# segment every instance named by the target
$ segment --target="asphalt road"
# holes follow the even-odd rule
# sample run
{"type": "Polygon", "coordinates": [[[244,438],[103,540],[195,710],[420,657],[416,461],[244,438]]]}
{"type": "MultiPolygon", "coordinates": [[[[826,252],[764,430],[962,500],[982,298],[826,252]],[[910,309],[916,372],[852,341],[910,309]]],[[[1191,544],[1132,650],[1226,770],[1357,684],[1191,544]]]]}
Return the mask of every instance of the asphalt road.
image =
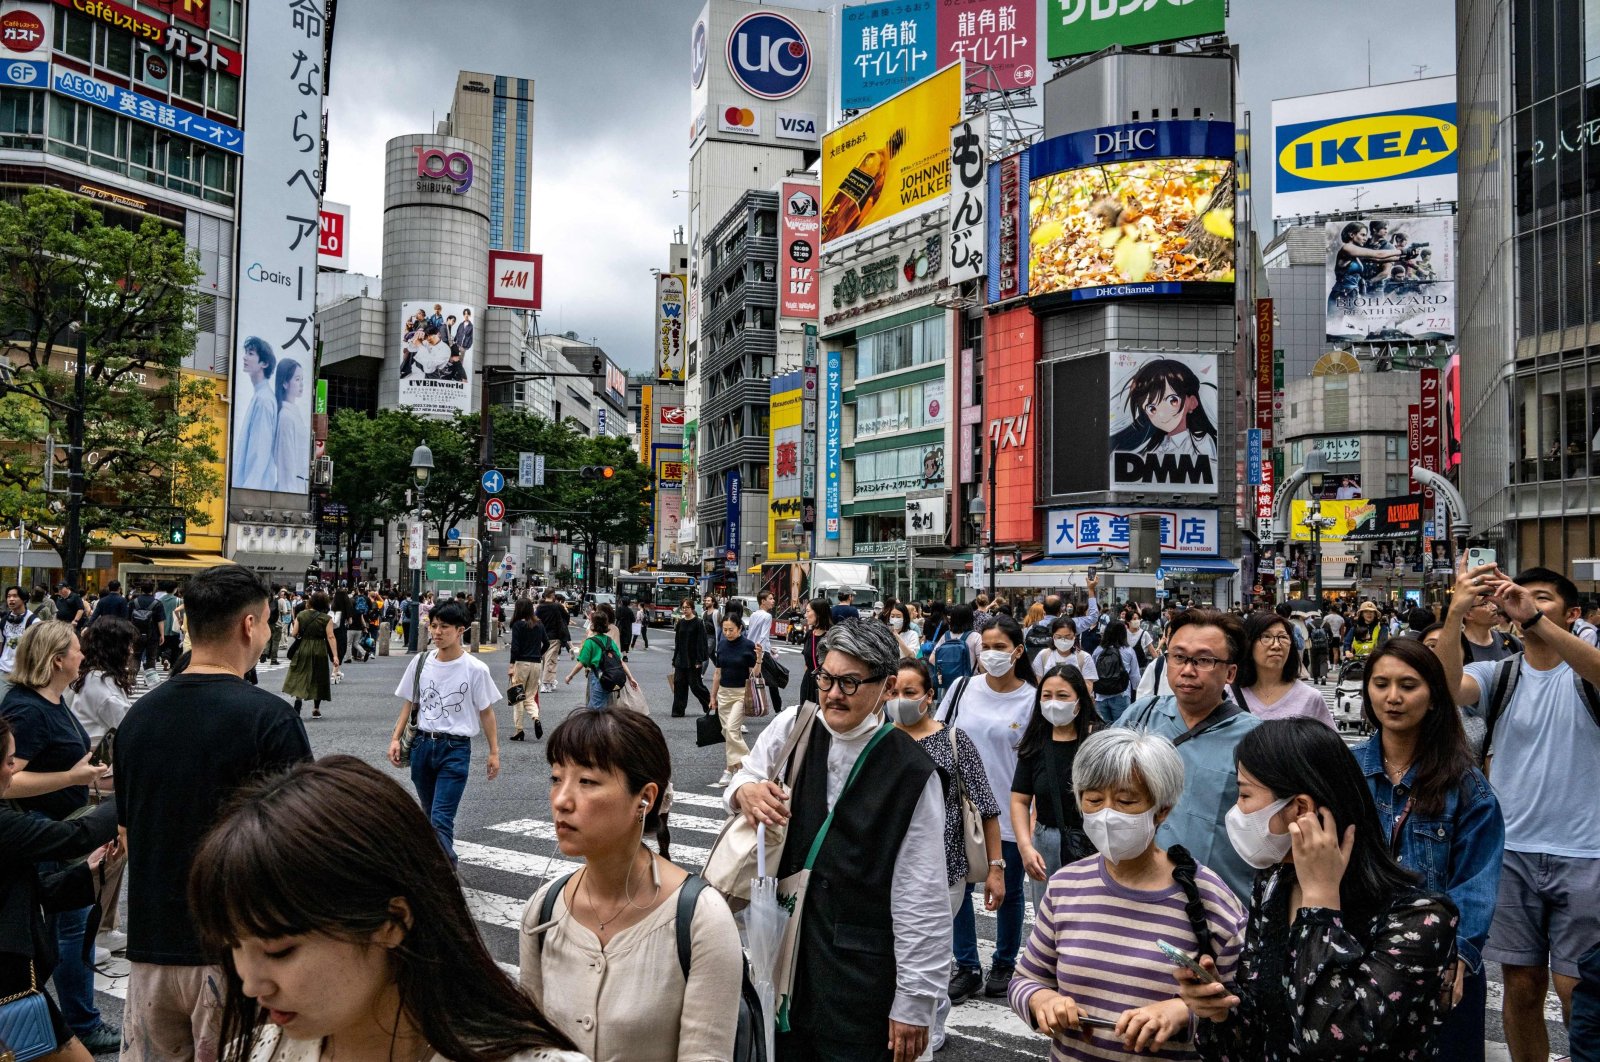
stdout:
{"type": "MultiPolygon", "coordinates": [[[[467,899],[494,958],[513,972],[517,961],[517,926],[523,905],[543,880],[569,871],[555,844],[548,795],[548,772],[543,741],[510,742],[511,714],[503,703],[497,706],[502,770],[493,783],[484,776],[485,746],[475,743],[473,770],[457,820],[457,846],[467,899]]],[[[672,859],[697,871],[723,819],[720,790],[712,787],[724,767],[722,746],[695,747],[692,697],[689,718],[670,718],[670,631],[653,632],[655,649],[631,651],[629,665],[645,690],[653,718],[664,728],[672,753],[676,805],[671,815],[672,859]]],[[[305,720],[316,755],[347,753],[382,767],[409,788],[409,773],[387,765],[386,746],[400,703],[394,695],[408,657],[399,654],[344,666],[344,681],[335,687],[321,718],[305,720]]],[[[944,1062],[1009,1062],[1046,1057],[1046,1041],[1031,1032],[999,1001],[975,1000],[953,1009],[948,1025],[950,1041],[938,1057],[944,1062]]],[[[542,714],[547,730],[583,703],[583,676],[542,697],[542,714]]],[[[119,1022],[125,963],[115,958],[101,966],[99,1002],[107,1019],[119,1022]]],[[[1489,1059],[1507,1059],[1499,1026],[1498,984],[1491,984],[1489,1059]]],[[[506,687],[506,650],[498,647],[483,654],[502,690],[506,687]]],[[[979,914],[980,949],[987,960],[993,944],[994,918],[979,914]]],[[[282,687],[283,669],[263,668],[260,684],[271,691],[282,687]]],[[[1553,1047],[1564,1052],[1566,1040],[1558,1022],[1551,1022],[1553,1047]]],[[[564,653],[557,675],[563,679],[573,665],[564,653]]],[[[767,720],[749,721],[751,742],[767,720]]],[[[785,652],[784,661],[797,673],[800,659],[785,652]]],[[[798,674],[787,692],[791,698],[798,690],[798,674]]]]}

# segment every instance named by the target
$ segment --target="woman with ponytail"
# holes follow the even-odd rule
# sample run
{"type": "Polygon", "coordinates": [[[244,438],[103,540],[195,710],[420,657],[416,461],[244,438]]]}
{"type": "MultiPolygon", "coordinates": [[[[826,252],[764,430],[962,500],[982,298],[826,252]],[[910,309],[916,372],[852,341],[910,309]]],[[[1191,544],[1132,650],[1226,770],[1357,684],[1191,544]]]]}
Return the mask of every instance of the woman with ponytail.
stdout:
{"type": "Polygon", "coordinates": [[[1158,939],[1230,972],[1240,956],[1247,914],[1224,881],[1178,846],[1163,850],[1155,844],[1156,830],[1183,794],[1184,764],[1168,739],[1141,731],[1112,727],[1085,737],[1073,763],[1072,784],[1086,832],[1099,854],[1064,866],[1051,877],[1008,994],[1012,1009],[1032,1027],[1052,1038],[1051,1062],[1083,1059],[1194,1058],[1188,1009],[1178,994],[1158,939]]]}

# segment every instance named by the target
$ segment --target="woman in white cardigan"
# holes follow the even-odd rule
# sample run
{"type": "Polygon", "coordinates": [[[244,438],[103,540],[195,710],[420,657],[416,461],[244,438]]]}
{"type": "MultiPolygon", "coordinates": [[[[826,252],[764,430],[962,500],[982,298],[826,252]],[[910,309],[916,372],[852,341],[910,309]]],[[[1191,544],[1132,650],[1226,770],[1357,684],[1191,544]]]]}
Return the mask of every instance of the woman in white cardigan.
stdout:
{"type": "Polygon", "coordinates": [[[583,868],[540,889],[529,901],[521,923],[520,978],[522,986],[558,1028],[595,1062],[724,1062],[733,1056],[744,962],[737,927],[724,899],[712,889],[692,890],[700,881],[644,846],[643,834],[655,831],[658,817],[667,811],[670,755],[659,726],[639,712],[575,711],[547,736],[547,757],[551,766],[551,808],[562,855],[583,858],[583,868]],[[686,910],[691,948],[686,970],[678,955],[679,912],[686,910]]]}

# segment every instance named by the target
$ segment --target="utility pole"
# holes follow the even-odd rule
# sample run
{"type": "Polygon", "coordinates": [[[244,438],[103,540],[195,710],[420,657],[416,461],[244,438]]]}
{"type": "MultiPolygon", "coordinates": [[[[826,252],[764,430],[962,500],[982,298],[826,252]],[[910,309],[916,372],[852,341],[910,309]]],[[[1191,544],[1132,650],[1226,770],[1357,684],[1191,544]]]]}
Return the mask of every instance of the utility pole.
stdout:
{"type": "Polygon", "coordinates": [[[81,571],[84,553],[81,524],[84,489],[83,459],[85,427],[84,407],[86,400],[86,335],[82,322],[75,322],[68,327],[76,335],[76,356],[74,400],[69,412],[69,488],[68,515],[65,546],[65,579],[76,592],[81,590],[81,571]]]}
{"type": "Polygon", "coordinates": [[[988,595],[991,606],[996,596],[996,533],[997,523],[996,468],[998,460],[999,438],[996,434],[991,436],[988,466],[986,470],[989,498],[988,508],[989,520],[989,547],[988,566],[989,582],[988,595]]]}

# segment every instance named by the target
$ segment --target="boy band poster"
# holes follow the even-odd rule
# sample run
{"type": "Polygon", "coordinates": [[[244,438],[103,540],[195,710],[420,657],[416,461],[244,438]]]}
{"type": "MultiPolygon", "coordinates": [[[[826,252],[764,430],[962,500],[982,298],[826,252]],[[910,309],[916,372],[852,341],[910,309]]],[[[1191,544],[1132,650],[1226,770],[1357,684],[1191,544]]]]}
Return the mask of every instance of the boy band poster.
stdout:
{"type": "Polygon", "coordinates": [[[470,410],[476,312],[473,307],[442,300],[423,300],[401,302],[401,319],[399,385],[399,405],[425,416],[445,417],[470,410]]]}
{"type": "Polygon", "coordinates": [[[1217,357],[1210,354],[1119,352],[1109,354],[1110,489],[1137,492],[1214,495],[1218,488],[1217,357]]]}

